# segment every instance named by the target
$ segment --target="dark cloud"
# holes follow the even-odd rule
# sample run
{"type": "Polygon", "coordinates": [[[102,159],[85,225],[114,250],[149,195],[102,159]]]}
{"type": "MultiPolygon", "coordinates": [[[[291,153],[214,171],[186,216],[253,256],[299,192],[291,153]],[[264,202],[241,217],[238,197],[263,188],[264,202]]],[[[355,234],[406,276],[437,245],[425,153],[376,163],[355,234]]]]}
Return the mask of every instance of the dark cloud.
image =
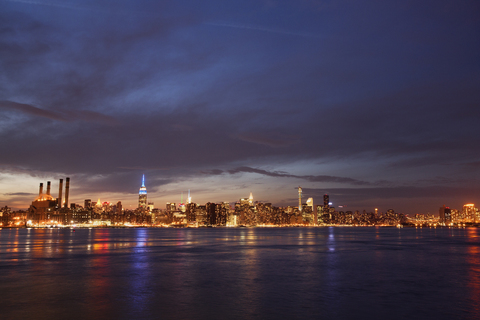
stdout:
{"type": "Polygon", "coordinates": [[[26,104],[19,103],[11,101],[0,101],[0,109],[12,110],[21,112],[25,114],[31,115],[64,122],[78,120],[93,122],[98,122],[111,125],[115,125],[119,123],[112,117],[95,111],[85,110],[73,110],[62,112],[64,113],[55,112],[39,108],[26,104]]]}
{"type": "Polygon", "coordinates": [[[263,133],[257,133],[247,132],[249,133],[238,134],[238,139],[248,142],[254,143],[271,147],[275,148],[280,147],[285,147],[296,143],[296,138],[291,136],[281,135],[275,132],[270,132],[262,134],[263,133]]]}
{"type": "Polygon", "coordinates": [[[343,177],[339,177],[324,175],[320,175],[316,176],[310,175],[305,176],[299,175],[294,175],[282,172],[277,172],[267,171],[262,169],[258,169],[249,167],[240,167],[226,171],[230,174],[234,174],[243,172],[250,173],[255,173],[272,177],[278,177],[295,178],[302,179],[313,182],[321,182],[342,183],[346,183],[356,185],[368,185],[371,183],[350,178],[343,177]]]}
{"type": "MultiPolygon", "coordinates": [[[[252,2],[230,3],[215,1],[200,4],[192,1],[121,1],[84,4],[4,1],[0,4],[0,115],[1,168],[15,168],[10,174],[71,175],[82,192],[118,192],[128,194],[136,192],[139,176],[147,170],[153,189],[170,182],[212,175],[219,179],[232,179],[235,173],[253,173],[274,178],[300,179],[315,185],[339,183],[354,187],[370,198],[376,196],[392,199],[383,188],[404,194],[418,184],[435,186],[431,191],[443,196],[443,187],[468,181],[469,187],[480,181],[477,124],[480,117],[479,6],[475,1],[414,2],[348,1],[277,2],[273,5],[252,2]],[[287,168],[297,163],[320,163],[321,167],[305,166],[302,174],[274,171],[278,167],[287,168]]],[[[268,196],[272,202],[284,200],[268,196]]]]}
{"type": "Polygon", "coordinates": [[[63,121],[67,120],[61,115],[55,112],[50,111],[41,109],[27,104],[23,104],[10,101],[0,101],[0,109],[6,109],[19,111],[28,114],[40,117],[42,117],[54,120],[63,121]]]}
{"type": "MultiPolygon", "coordinates": [[[[83,175],[72,175],[71,177],[70,187],[72,194],[83,195],[94,198],[98,195],[108,190],[109,193],[115,193],[127,195],[138,195],[138,191],[141,185],[141,180],[142,176],[136,172],[117,172],[113,174],[97,176],[83,175]]],[[[154,194],[160,187],[174,182],[174,179],[164,179],[157,177],[149,172],[147,174],[145,183],[148,187],[148,192],[154,194]]]]}
{"type": "Polygon", "coordinates": [[[406,199],[413,198],[422,198],[441,197],[450,198],[468,196],[474,196],[478,192],[480,188],[474,188],[476,189],[461,187],[427,186],[423,187],[413,186],[399,186],[397,187],[388,187],[344,188],[315,189],[309,188],[303,188],[304,193],[308,195],[314,194],[318,197],[326,193],[332,196],[342,197],[350,199],[381,198],[387,199],[396,198],[402,198],[406,199]]]}
{"type": "Polygon", "coordinates": [[[19,192],[15,192],[17,193],[6,193],[3,195],[8,196],[33,196],[38,195],[33,193],[19,192]]]}
{"type": "Polygon", "coordinates": [[[207,175],[220,175],[224,173],[224,171],[219,169],[210,169],[212,170],[207,170],[201,171],[202,174],[207,175]]]}

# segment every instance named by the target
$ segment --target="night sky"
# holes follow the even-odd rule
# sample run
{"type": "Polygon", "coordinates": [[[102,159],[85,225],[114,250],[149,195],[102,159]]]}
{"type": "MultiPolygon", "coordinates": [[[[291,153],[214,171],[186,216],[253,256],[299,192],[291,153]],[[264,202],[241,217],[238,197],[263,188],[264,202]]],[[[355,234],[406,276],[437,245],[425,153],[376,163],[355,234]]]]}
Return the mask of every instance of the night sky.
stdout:
{"type": "Polygon", "coordinates": [[[142,177],[145,173],[148,199],[163,209],[166,202],[180,202],[190,188],[193,202],[235,202],[253,192],[255,201],[270,202],[277,206],[298,204],[296,187],[302,186],[305,199],[312,196],[317,204],[326,192],[335,206],[346,206],[343,210],[374,210],[413,213],[437,213],[442,204],[459,209],[464,203],[480,203],[480,2],[476,0],[392,1],[325,1],[307,0],[285,1],[148,1],[144,0],[86,1],[0,0],[0,205],[26,209],[38,192],[38,183],[52,180],[52,196],[57,197],[59,178],[71,177],[70,201],[82,204],[84,199],[116,202],[121,200],[125,208],[136,208],[142,177]]]}

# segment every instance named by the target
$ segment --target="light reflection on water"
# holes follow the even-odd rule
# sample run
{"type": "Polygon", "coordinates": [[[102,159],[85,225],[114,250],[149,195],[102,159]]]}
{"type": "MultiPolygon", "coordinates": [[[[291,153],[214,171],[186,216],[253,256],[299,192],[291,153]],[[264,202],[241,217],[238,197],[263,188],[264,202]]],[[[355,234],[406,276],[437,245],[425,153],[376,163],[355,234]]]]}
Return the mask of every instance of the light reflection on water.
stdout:
{"type": "Polygon", "coordinates": [[[330,318],[345,319],[351,318],[390,319],[418,318],[427,319],[453,318],[472,319],[480,317],[480,246],[478,229],[432,228],[277,228],[145,229],[0,229],[0,289],[3,295],[0,311],[3,319],[31,318],[40,319],[62,318],[173,319],[199,318],[222,319],[330,318]]]}

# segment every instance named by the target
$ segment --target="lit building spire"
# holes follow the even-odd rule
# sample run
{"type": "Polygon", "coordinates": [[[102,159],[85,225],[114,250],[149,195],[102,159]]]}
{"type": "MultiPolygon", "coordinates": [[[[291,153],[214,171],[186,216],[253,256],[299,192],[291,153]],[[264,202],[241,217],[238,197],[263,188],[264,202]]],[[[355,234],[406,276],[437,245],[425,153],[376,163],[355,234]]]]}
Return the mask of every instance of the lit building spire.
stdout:
{"type": "Polygon", "coordinates": [[[191,203],[190,189],[188,189],[188,192],[187,203],[191,203]]]}
{"type": "Polygon", "coordinates": [[[253,206],[253,196],[252,192],[250,192],[249,201],[249,205],[252,206],[253,206]]]}
{"type": "Polygon", "coordinates": [[[145,184],[145,177],[143,174],[142,179],[142,185],[139,191],[139,197],[138,208],[147,208],[147,190],[145,184]]]}

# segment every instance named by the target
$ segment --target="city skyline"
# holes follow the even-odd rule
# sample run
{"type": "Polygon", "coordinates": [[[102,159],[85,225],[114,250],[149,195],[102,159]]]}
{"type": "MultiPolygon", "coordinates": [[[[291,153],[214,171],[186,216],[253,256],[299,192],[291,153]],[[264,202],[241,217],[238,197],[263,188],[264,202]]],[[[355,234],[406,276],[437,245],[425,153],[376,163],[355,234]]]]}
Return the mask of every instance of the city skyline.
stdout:
{"type": "Polygon", "coordinates": [[[437,214],[442,205],[459,208],[468,203],[480,203],[480,155],[477,129],[480,118],[480,41],[480,9],[477,1],[435,1],[386,3],[379,1],[313,1],[301,2],[249,1],[240,3],[179,1],[148,2],[144,1],[89,2],[79,1],[4,1],[0,1],[0,150],[0,205],[26,209],[36,196],[39,181],[52,181],[71,176],[70,202],[82,203],[85,198],[121,201],[127,209],[138,207],[138,180],[144,173],[148,179],[148,199],[158,207],[167,202],[178,202],[182,193],[191,190],[193,202],[234,201],[254,193],[256,200],[282,206],[298,204],[298,185],[302,188],[302,197],[320,204],[327,193],[335,204],[357,209],[437,214]]]}
{"type": "Polygon", "coordinates": [[[115,202],[85,199],[83,204],[69,202],[70,190],[70,177],[66,177],[65,191],[63,188],[63,179],[59,179],[58,198],[51,193],[51,181],[47,181],[45,189],[43,181],[39,185],[38,194],[27,210],[13,210],[8,206],[0,207],[0,226],[5,227],[81,227],[158,227],[185,227],[189,228],[208,227],[258,227],[325,226],[382,226],[402,228],[406,226],[413,227],[464,227],[479,226],[480,212],[474,203],[465,204],[462,209],[451,208],[444,205],[439,208],[438,214],[407,214],[390,209],[383,212],[377,208],[373,211],[361,210],[333,205],[328,194],[323,194],[323,203],[315,204],[312,197],[302,201],[302,187],[298,185],[298,206],[279,207],[272,204],[254,200],[253,194],[234,202],[207,202],[203,204],[193,202],[189,190],[187,202],[183,202],[183,192],[180,202],[167,202],[164,209],[154,206],[153,202],[147,201],[147,191],[144,174],[138,194],[138,207],[125,209],[121,201],[115,202]]]}
{"type": "MultiPolygon", "coordinates": [[[[239,204],[247,203],[251,206],[258,204],[264,205],[267,203],[276,207],[283,207],[267,201],[255,200],[251,191],[248,197],[235,199],[230,201],[212,201],[211,197],[209,200],[193,202],[189,189],[186,201],[183,200],[183,191],[180,196],[180,201],[175,200],[171,200],[161,203],[155,203],[152,201],[148,201],[145,176],[143,173],[138,194],[137,202],[136,206],[129,204],[122,204],[122,199],[111,200],[98,198],[97,205],[114,204],[120,205],[120,210],[138,211],[151,213],[153,209],[160,210],[169,209],[172,204],[177,208],[183,207],[182,212],[189,203],[200,205],[210,203],[223,204],[227,203],[232,210],[239,204]]],[[[58,204],[60,203],[62,208],[68,209],[81,208],[89,208],[92,204],[92,198],[80,200],[76,197],[77,201],[69,202],[70,188],[70,177],[66,177],[65,193],[63,190],[63,179],[59,179],[58,185],[59,189],[57,197],[51,192],[51,181],[46,181],[47,188],[44,190],[44,183],[40,182],[38,192],[32,200],[34,201],[29,204],[29,208],[33,205],[35,201],[47,201],[42,206],[46,205],[59,210],[58,204]],[[66,198],[61,198],[63,194],[66,198]]],[[[358,211],[381,213],[396,211],[392,206],[384,210],[381,208],[376,207],[372,210],[365,208],[355,208],[332,203],[329,194],[323,194],[321,198],[315,200],[311,197],[307,198],[302,198],[303,192],[303,188],[299,186],[294,188],[298,193],[298,201],[297,206],[293,205],[284,205],[283,208],[297,208],[300,215],[304,207],[310,207],[312,211],[316,213],[316,208],[320,207],[324,210],[334,209],[337,212],[360,212],[358,211]]],[[[440,214],[434,210],[424,213],[418,212],[412,213],[400,212],[412,216],[419,214],[421,215],[426,214],[441,217],[446,207],[450,211],[450,207],[443,204],[440,208],[440,214]]],[[[467,207],[477,210],[474,203],[469,203],[458,207],[459,208],[463,206],[463,211],[467,207]]],[[[28,208],[17,208],[6,205],[5,208],[9,207],[15,210],[25,210],[28,208]]],[[[451,207],[454,210],[457,207],[451,207]]]]}

